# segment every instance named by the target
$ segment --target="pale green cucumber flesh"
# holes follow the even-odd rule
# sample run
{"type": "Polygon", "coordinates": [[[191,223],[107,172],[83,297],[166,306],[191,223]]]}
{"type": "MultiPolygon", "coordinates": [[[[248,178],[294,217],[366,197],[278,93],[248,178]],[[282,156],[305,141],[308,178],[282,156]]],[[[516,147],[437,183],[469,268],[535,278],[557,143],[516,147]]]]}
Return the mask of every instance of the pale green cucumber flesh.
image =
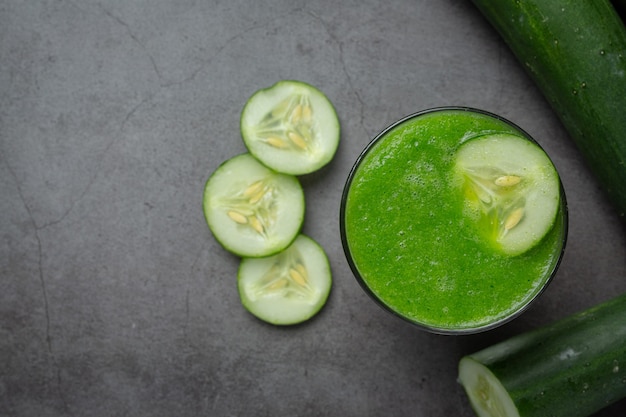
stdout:
{"type": "Polygon", "coordinates": [[[455,156],[455,171],[459,185],[465,197],[464,213],[475,222],[478,232],[488,244],[505,254],[513,256],[524,253],[536,245],[552,229],[560,204],[560,181],[556,170],[550,159],[538,145],[522,137],[510,134],[491,134],[471,139],[460,146],[455,156]]]}
{"type": "Polygon", "coordinates": [[[331,161],[338,147],[340,136],[340,124],[335,110],[329,99],[318,89],[304,82],[288,80],[284,80],[264,89],[259,90],[250,97],[243,109],[240,124],[242,138],[250,153],[267,166],[277,171],[293,175],[307,174],[319,169],[331,161]]]}
{"type": "Polygon", "coordinates": [[[297,237],[304,219],[305,203],[303,190],[300,183],[296,177],[275,172],[262,164],[251,155],[246,153],[231,158],[218,167],[209,178],[205,186],[203,201],[204,214],[208,225],[216,239],[226,250],[243,257],[259,257],[274,254],[286,248],[297,237]]]}
{"type": "Polygon", "coordinates": [[[287,249],[273,256],[261,258],[245,258],[241,261],[238,273],[238,289],[242,304],[251,314],[266,322],[277,325],[292,325],[306,321],[318,313],[326,303],[333,283],[328,258],[321,246],[308,236],[300,234],[287,249]]]}
{"type": "Polygon", "coordinates": [[[482,364],[469,357],[463,357],[459,363],[459,383],[463,386],[472,407],[479,417],[520,417],[519,413],[513,401],[507,391],[489,369],[482,364]]]}

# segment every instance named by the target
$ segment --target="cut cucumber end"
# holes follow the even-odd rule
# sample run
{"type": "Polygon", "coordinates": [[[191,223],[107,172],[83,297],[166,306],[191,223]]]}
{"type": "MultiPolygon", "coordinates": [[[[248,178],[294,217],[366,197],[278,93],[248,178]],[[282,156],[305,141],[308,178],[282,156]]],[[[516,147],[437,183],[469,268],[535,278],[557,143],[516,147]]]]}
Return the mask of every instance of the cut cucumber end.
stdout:
{"type": "Polygon", "coordinates": [[[527,139],[511,134],[494,134],[473,138],[461,145],[455,156],[455,169],[458,181],[465,197],[464,213],[474,219],[480,234],[490,245],[507,255],[514,256],[524,253],[540,242],[553,226],[560,206],[560,181],[556,170],[550,159],[539,146],[527,139]]]}
{"type": "Polygon", "coordinates": [[[472,407],[479,417],[520,417],[518,410],[506,389],[488,368],[470,357],[463,357],[459,363],[459,372],[458,381],[463,387],[470,401],[472,407]]]}
{"type": "Polygon", "coordinates": [[[319,169],[331,161],[338,147],[340,136],[340,126],[336,111],[328,98],[317,88],[300,81],[285,80],[278,82],[272,86],[258,91],[250,97],[243,109],[240,123],[243,140],[250,153],[267,166],[277,171],[293,175],[307,174],[319,169]]]}
{"type": "Polygon", "coordinates": [[[263,321],[276,325],[292,325],[306,321],[318,313],[326,303],[332,284],[332,277],[328,259],[322,247],[311,238],[301,234],[287,249],[273,256],[262,258],[245,258],[241,261],[238,273],[238,289],[242,304],[252,314],[263,321]]]}
{"type": "Polygon", "coordinates": [[[275,172],[263,165],[251,155],[246,153],[231,158],[218,167],[208,180],[205,186],[203,201],[204,214],[208,225],[216,239],[226,250],[243,257],[259,257],[271,255],[283,250],[292,243],[299,233],[304,219],[305,203],[303,189],[296,177],[275,172]]]}

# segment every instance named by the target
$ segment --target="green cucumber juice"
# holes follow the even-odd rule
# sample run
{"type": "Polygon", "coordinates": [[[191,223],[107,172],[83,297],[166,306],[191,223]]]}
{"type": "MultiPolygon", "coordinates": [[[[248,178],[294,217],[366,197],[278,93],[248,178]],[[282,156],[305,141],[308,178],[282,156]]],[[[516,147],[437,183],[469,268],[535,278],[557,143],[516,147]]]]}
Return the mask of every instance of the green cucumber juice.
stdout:
{"type": "Polygon", "coordinates": [[[389,127],[368,145],[353,168],[345,187],[341,207],[341,225],[342,241],[349,264],[362,287],[384,308],[411,322],[436,333],[472,333],[492,328],[517,316],[541,293],[556,271],[563,253],[567,232],[567,211],[564,193],[556,170],[545,153],[524,131],[504,119],[483,111],[465,108],[439,108],[412,115],[389,127]]]}

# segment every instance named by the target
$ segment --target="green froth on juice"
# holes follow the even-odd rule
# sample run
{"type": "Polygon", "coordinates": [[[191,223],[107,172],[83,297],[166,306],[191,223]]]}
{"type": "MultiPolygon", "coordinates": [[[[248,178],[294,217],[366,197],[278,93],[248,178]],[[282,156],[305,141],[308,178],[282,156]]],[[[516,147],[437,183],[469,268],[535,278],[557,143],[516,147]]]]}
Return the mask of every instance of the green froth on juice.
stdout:
{"type": "MultiPolygon", "coordinates": [[[[543,290],[558,266],[566,239],[567,217],[565,200],[556,171],[547,158],[553,176],[544,181],[556,181],[556,187],[540,189],[540,200],[555,208],[542,233],[523,250],[515,247],[509,251],[505,238],[500,245],[495,239],[524,229],[537,219],[533,212],[537,193],[519,196],[514,187],[528,187],[523,166],[514,175],[490,169],[482,171],[496,180],[485,180],[488,187],[468,185],[459,172],[459,149],[467,143],[484,138],[528,138],[523,131],[509,122],[485,112],[460,108],[446,108],[424,112],[402,120],[379,135],[361,155],[350,175],[342,200],[341,227],[343,244],[350,265],[365,290],[390,311],[432,331],[444,333],[468,333],[489,329],[516,316],[543,290]],[[472,211],[483,211],[483,215],[471,215],[472,211]]],[[[542,150],[529,138],[534,149],[542,150]]]]}

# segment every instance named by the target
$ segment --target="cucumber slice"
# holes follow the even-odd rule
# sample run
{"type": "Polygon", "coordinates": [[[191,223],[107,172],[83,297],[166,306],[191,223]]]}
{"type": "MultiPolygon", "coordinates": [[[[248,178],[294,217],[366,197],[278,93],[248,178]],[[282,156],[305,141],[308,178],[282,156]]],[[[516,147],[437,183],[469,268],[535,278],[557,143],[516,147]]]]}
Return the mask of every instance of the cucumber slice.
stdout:
{"type": "Polygon", "coordinates": [[[505,254],[513,256],[521,254],[532,248],[544,237],[554,224],[560,203],[560,182],[557,172],[550,159],[538,145],[524,138],[510,134],[493,134],[470,139],[459,147],[455,157],[455,166],[465,197],[465,214],[475,219],[481,235],[493,246],[505,254]]]}
{"type": "Polygon", "coordinates": [[[303,223],[305,207],[304,193],[300,183],[296,177],[272,171],[258,161],[250,154],[246,153],[234,157],[224,162],[209,178],[205,187],[203,201],[204,214],[208,225],[217,240],[226,250],[243,257],[258,257],[271,255],[283,250],[292,243],[297,236],[303,223]]]}
{"type": "Polygon", "coordinates": [[[459,363],[459,382],[463,387],[470,401],[471,406],[479,417],[520,417],[518,410],[508,392],[500,382],[487,367],[469,357],[463,357],[459,363]]]}
{"type": "Polygon", "coordinates": [[[259,90],[250,97],[243,109],[240,123],[243,140],[250,153],[267,166],[277,171],[293,175],[307,174],[319,169],[328,163],[334,157],[340,138],[340,124],[335,110],[332,104],[324,94],[316,88],[303,82],[287,80],[278,82],[271,87],[259,90]]]}
{"type": "Polygon", "coordinates": [[[284,251],[273,256],[262,258],[244,258],[240,265],[238,273],[238,288],[242,304],[252,314],[262,320],[275,325],[290,325],[300,323],[309,319],[319,312],[326,302],[332,285],[331,271],[328,259],[322,247],[308,236],[300,234],[291,246],[284,251]]]}

